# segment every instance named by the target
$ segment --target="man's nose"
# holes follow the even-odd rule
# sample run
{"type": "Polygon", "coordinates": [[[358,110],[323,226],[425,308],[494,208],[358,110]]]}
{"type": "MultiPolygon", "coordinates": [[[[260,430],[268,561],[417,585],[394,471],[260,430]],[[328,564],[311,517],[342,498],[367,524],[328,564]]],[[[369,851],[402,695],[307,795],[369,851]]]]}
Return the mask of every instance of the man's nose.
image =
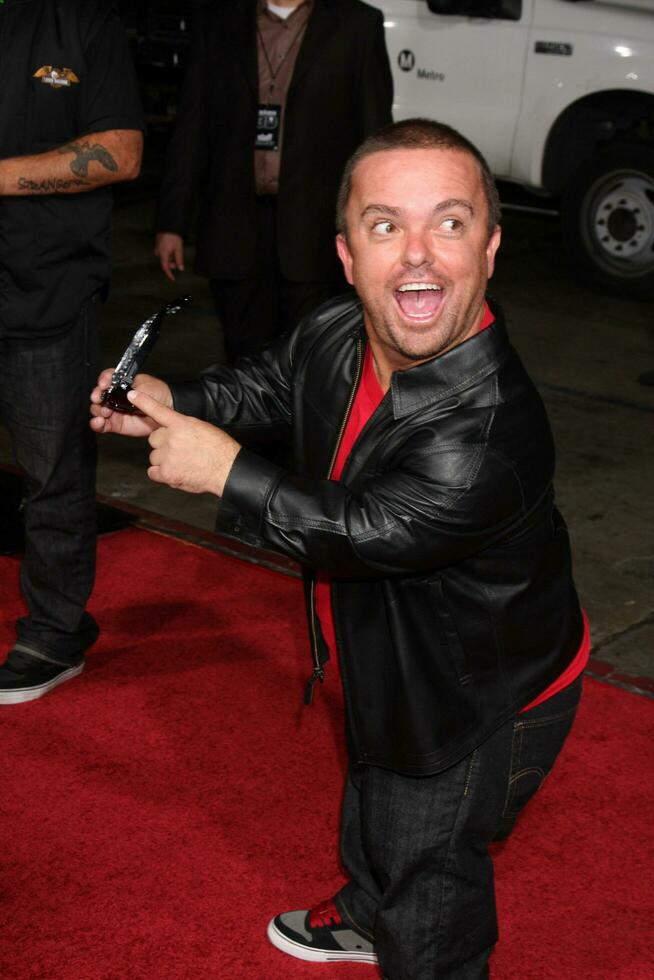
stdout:
{"type": "Polygon", "coordinates": [[[405,235],[402,260],[405,265],[414,268],[427,264],[428,265],[432,263],[434,256],[434,251],[432,239],[429,231],[421,229],[407,230],[405,235]]]}

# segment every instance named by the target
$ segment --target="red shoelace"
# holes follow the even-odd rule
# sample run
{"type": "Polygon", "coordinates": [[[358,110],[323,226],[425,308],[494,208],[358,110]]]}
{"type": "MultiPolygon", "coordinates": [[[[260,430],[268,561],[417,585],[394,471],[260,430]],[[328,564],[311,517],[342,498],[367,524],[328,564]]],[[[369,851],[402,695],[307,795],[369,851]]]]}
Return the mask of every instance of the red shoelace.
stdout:
{"type": "Polygon", "coordinates": [[[332,928],[342,925],[342,919],[334,902],[330,899],[313,907],[309,912],[309,924],[311,929],[326,928],[332,928]]]}

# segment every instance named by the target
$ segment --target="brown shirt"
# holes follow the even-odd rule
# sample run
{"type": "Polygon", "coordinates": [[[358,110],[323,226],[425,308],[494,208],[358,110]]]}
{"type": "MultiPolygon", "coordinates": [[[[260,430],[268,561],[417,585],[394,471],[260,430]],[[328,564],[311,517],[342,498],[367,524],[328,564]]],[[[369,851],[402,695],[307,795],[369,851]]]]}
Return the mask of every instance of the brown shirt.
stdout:
{"type": "Polygon", "coordinates": [[[296,61],[313,5],[312,0],[305,0],[285,19],[278,16],[268,8],[266,0],[260,0],[257,12],[257,41],[259,88],[259,99],[261,104],[281,105],[281,119],[278,150],[254,150],[256,194],[275,194],[278,190],[281,155],[282,151],[286,100],[296,61]]]}

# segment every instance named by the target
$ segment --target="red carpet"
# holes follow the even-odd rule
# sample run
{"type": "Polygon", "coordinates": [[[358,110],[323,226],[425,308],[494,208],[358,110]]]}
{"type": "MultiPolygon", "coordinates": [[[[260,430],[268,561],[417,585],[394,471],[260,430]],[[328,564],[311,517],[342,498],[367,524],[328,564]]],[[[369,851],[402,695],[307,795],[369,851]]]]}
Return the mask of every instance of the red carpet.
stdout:
{"type": "MultiPolygon", "coordinates": [[[[311,709],[301,707],[302,685],[309,672],[300,581],[151,532],[131,528],[100,540],[98,583],[91,607],[104,629],[81,677],[37,702],[1,709],[2,754],[0,794],[0,978],[57,980],[300,980],[304,978],[354,980],[379,977],[373,967],[310,964],[290,959],[268,945],[264,927],[273,913],[328,897],[341,881],[336,842],[343,755],[340,700],[334,669],[311,709]]],[[[651,932],[651,794],[647,797],[652,701],[588,679],[580,716],[556,772],[495,859],[502,939],[492,962],[492,980],[646,980],[654,975],[651,932]]],[[[5,649],[13,637],[13,619],[20,609],[17,560],[0,557],[0,639],[5,649]]]]}

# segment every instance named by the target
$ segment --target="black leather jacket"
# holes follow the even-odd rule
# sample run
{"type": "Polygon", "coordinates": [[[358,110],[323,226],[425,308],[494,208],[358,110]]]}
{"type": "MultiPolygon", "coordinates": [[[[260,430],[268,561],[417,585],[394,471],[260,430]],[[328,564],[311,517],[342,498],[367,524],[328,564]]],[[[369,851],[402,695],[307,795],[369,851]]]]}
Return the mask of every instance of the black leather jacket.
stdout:
{"type": "MultiPolygon", "coordinates": [[[[582,618],[573,582],[567,529],[553,502],[553,441],[542,401],[508,341],[501,312],[493,305],[496,323],[444,355],[393,376],[391,387],[353,446],[339,483],[327,479],[359,378],[365,341],[360,303],[348,297],[327,303],[258,358],[242,360],[235,369],[217,366],[203,373],[201,383],[173,386],[176,409],[220,424],[241,438],[263,422],[291,429],[295,462],[292,474],[242,448],[230,472],[223,499],[243,526],[310,569],[323,569],[333,576],[332,600],[344,689],[350,751],[354,759],[409,774],[433,774],[457,761],[546,688],[572,660],[582,640],[582,618]]],[[[311,611],[316,677],[325,659],[324,644],[311,611]]]]}

